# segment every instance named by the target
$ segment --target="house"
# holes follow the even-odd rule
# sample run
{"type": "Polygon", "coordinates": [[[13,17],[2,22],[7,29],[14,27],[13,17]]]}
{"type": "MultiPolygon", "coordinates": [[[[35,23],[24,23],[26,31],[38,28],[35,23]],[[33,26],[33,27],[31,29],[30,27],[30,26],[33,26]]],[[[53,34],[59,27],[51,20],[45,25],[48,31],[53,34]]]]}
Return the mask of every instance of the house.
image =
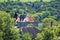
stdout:
{"type": "Polygon", "coordinates": [[[22,15],[21,16],[17,18],[16,22],[36,22],[38,21],[34,18],[30,16],[22,15]]]}
{"type": "Polygon", "coordinates": [[[20,33],[22,37],[22,34],[29,33],[31,35],[32,39],[36,38],[37,35],[35,35],[42,32],[42,31],[35,27],[23,27],[20,29],[20,33]]]}

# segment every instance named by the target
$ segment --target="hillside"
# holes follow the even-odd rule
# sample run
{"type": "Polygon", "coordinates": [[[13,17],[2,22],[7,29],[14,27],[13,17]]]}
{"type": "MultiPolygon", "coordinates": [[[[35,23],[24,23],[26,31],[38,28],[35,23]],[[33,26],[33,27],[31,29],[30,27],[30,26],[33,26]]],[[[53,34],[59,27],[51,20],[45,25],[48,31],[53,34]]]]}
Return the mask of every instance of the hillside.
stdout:
{"type": "MultiPolygon", "coordinates": [[[[21,15],[22,14],[26,14],[27,13],[38,20],[39,21],[43,20],[44,18],[51,17],[55,19],[56,20],[60,20],[59,15],[60,10],[60,6],[59,3],[60,5],[59,1],[55,1],[45,2],[43,2],[47,0],[45,0],[41,2],[37,1],[38,2],[34,1],[36,2],[17,2],[19,1],[14,2],[10,2],[9,1],[7,2],[6,2],[2,3],[4,2],[0,3],[0,10],[3,11],[7,12],[11,14],[11,16],[15,13],[17,13],[21,15]],[[33,14],[35,15],[32,15],[33,14]]],[[[30,0],[30,1],[31,1],[32,0],[30,0]]]]}
{"type": "Polygon", "coordinates": [[[0,0],[0,40],[60,40],[60,0],[0,0]]]}

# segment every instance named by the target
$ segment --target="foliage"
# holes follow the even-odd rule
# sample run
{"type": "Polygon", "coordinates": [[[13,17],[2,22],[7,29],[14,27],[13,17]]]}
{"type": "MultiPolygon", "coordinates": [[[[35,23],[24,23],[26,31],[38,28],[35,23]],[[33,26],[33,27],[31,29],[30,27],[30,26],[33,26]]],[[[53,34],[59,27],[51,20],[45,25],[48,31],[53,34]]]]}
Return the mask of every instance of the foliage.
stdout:
{"type": "Polygon", "coordinates": [[[49,26],[53,27],[51,26],[58,26],[57,21],[51,18],[46,18],[42,21],[43,23],[44,28],[45,27],[49,26]]]}
{"type": "Polygon", "coordinates": [[[0,40],[3,40],[3,33],[0,29],[0,40]]]}
{"type": "Polygon", "coordinates": [[[28,24],[27,27],[33,27],[35,25],[31,24],[28,24]]]}
{"type": "Polygon", "coordinates": [[[18,13],[18,14],[26,14],[26,13],[29,13],[29,14],[35,14],[32,16],[35,17],[39,21],[43,20],[44,18],[51,17],[58,21],[60,20],[60,14],[59,13],[60,13],[59,9],[60,10],[60,6],[59,5],[60,5],[59,0],[41,0],[39,1],[39,0],[17,0],[17,1],[15,0],[16,2],[13,1],[12,3],[12,0],[10,0],[10,3],[9,0],[7,0],[8,2],[5,2],[4,3],[2,2],[2,3],[0,3],[0,10],[10,13],[13,16],[14,13],[18,13]],[[27,1],[27,2],[24,2],[24,1],[27,1]],[[30,1],[32,1],[31,3],[30,1]],[[19,1],[21,1],[19,2],[19,1]],[[21,2],[22,1],[22,2],[21,2]],[[33,2],[34,1],[34,2],[33,2]],[[41,2],[42,1],[42,2],[41,2]]]}
{"type": "Polygon", "coordinates": [[[20,38],[19,30],[16,28],[16,30],[13,26],[14,22],[13,18],[10,17],[10,14],[6,13],[7,12],[0,11],[0,39],[3,40],[19,40],[20,38]]]}
{"type": "Polygon", "coordinates": [[[22,35],[23,40],[32,40],[31,35],[28,33],[26,33],[22,35]]]}
{"type": "MultiPolygon", "coordinates": [[[[36,18],[36,19],[38,22],[43,22],[44,24],[45,25],[52,22],[55,24],[60,23],[59,22],[60,20],[60,0],[0,0],[0,11],[6,11],[4,12],[0,12],[0,39],[3,40],[19,40],[20,35],[19,34],[19,30],[14,28],[15,27],[12,27],[14,23],[14,22],[13,18],[9,17],[14,15],[14,13],[18,13],[19,17],[21,13],[22,14],[26,14],[29,13],[32,17],[36,18]],[[7,12],[7,13],[6,14],[6,12],[7,12]],[[9,14],[10,14],[10,15],[9,16],[9,14]],[[42,21],[42,20],[43,20],[44,21],[42,21]],[[56,22],[57,22],[58,23],[56,23],[56,22]]],[[[60,39],[60,28],[59,30],[60,26],[59,27],[55,26],[57,27],[53,26],[55,27],[42,28],[41,30],[44,32],[37,34],[36,40],[60,40],[59,37],[60,39]]],[[[31,36],[28,34],[24,34],[23,39],[23,40],[31,40],[31,36]],[[28,38],[29,39],[27,39],[27,38],[28,38]]],[[[32,26],[30,25],[29,25],[27,26],[32,26]]],[[[40,29],[39,27],[38,29],[40,29]]],[[[45,26],[44,25],[44,27],[45,27],[45,26]]],[[[60,24],[59,24],[59,25],[60,25],[60,24]]]]}
{"type": "Polygon", "coordinates": [[[48,23],[55,22],[57,21],[51,18],[45,18],[43,21],[43,23],[48,23]]]}
{"type": "Polygon", "coordinates": [[[60,38],[59,32],[60,34],[60,28],[59,30],[60,27],[47,27],[49,28],[44,28],[42,32],[43,33],[38,33],[36,39],[37,40],[60,40],[59,38],[60,38]]]}

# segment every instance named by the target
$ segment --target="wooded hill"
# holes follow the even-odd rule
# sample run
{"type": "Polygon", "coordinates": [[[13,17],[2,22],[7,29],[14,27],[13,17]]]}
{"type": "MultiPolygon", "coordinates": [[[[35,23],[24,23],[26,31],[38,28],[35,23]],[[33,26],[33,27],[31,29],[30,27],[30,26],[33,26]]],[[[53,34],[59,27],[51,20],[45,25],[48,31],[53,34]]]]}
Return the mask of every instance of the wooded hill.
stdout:
{"type": "MultiPolygon", "coordinates": [[[[2,3],[0,3],[0,11],[4,11],[11,14],[11,17],[14,13],[19,13],[20,15],[19,16],[22,14],[25,14],[27,13],[38,20],[39,21],[43,20],[44,18],[52,18],[56,20],[60,20],[60,1],[59,0],[51,1],[50,2],[44,2],[43,0],[41,1],[41,0],[40,1],[31,2],[29,1],[29,2],[20,2],[19,0],[18,1],[8,1],[8,2],[2,2],[2,3]],[[34,15],[32,15],[33,13],[34,15]]],[[[22,1],[23,1],[23,0],[22,1]]],[[[25,0],[24,0],[25,1],[25,0]]]]}

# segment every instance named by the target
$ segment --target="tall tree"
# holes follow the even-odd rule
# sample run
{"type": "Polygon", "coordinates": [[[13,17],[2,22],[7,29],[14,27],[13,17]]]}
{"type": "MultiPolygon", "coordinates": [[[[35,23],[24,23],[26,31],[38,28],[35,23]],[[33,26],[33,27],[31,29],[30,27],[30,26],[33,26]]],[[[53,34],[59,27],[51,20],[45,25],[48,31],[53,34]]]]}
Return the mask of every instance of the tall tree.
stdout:
{"type": "Polygon", "coordinates": [[[7,40],[20,40],[20,36],[19,31],[18,29],[13,27],[14,22],[13,18],[11,18],[9,14],[5,12],[1,12],[0,10],[0,33],[2,36],[2,38],[0,39],[7,40]],[[1,34],[2,32],[3,34],[4,35],[1,34]]]}

